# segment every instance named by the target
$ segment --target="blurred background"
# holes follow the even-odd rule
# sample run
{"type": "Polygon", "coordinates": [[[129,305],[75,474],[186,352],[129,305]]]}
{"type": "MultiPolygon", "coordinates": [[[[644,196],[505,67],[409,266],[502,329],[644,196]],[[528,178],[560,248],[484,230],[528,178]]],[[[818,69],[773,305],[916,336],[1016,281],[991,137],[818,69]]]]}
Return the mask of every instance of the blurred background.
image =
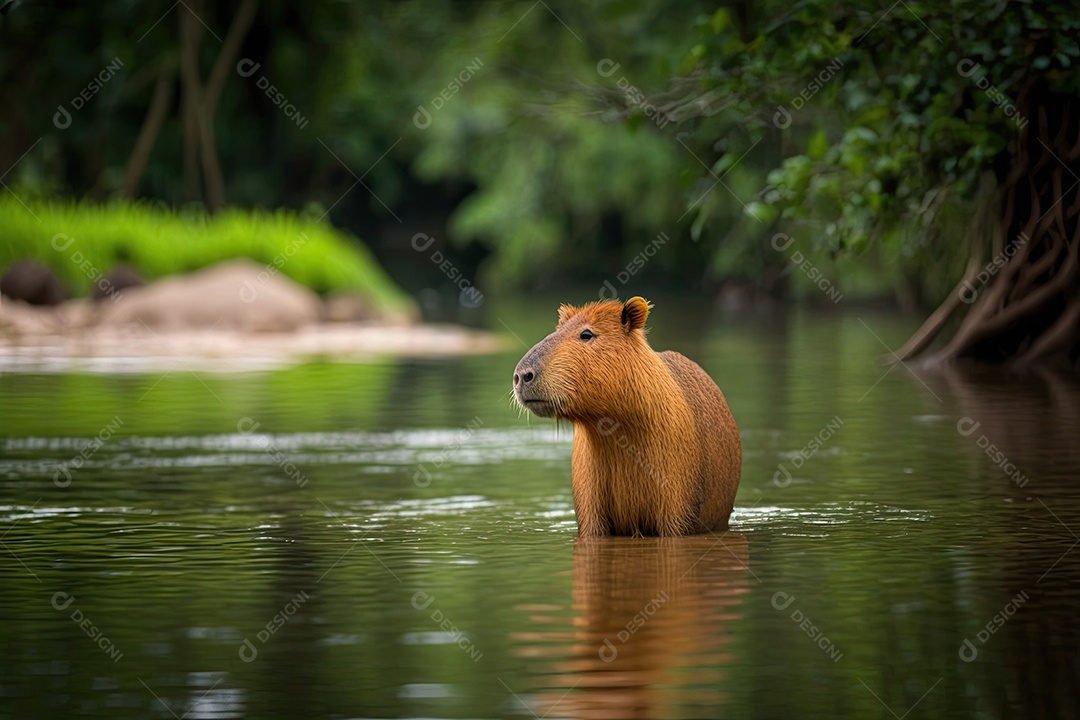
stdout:
{"type": "MultiPolygon", "coordinates": [[[[31,256],[54,268],[69,296],[86,294],[89,280],[66,257],[42,244],[35,214],[77,212],[79,236],[60,221],[56,230],[76,237],[102,274],[118,263],[133,265],[145,279],[189,270],[241,252],[269,263],[278,240],[268,219],[251,226],[255,238],[222,231],[214,242],[180,253],[181,229],[156,230],[162,215],[286,215],[335,229],[347,246],[365,245],[398,286],[420,301],[428,315],[470,322],[487,310],[459,306],[457,287],[429,256],[439,250],[468,282],[488,295],[574,289],[593,300],[607,280],[622,295],[626,285],[687,292],[738,309],[791,298],[829,308],[840,293],[847,303],[873,302],[914,312],[939,301],[961,275],[969,250],[962,231],[979,175],[1013,132],[1009,118],[953,66],[968,53],[1006,53],[989,38],[972,36],[971,46],[942,48],[914,17],[885,19],[872,43],[858,41],[881,15],[874,7],[841,10],[826,3],[780,6],[606,2],[558,9],[535,3],[320,3],[310,7],[254,0],[247,3],[115,3],[93,8],[64,3],[10,2],[5,6],[0,164],[4,170],[2,265],[31,256]],[[832,298],[790,259],[801,251],[834,290],[832,298]],[[922,71],[930,62],[889,34],[935,46],[934,74],[922,71]],[[779,252],[771,241],[784,219],[792,244],[779,252]],[[943,202],[924,197],[940,185],[953,190],[943,202]],[[428,252],[418,252],[417,233],[432,237],[428,252]]],[[[350,279],[313,266],[303,256],[281,272],[322,293],[363,282],[359,268],[350,279]]],[[[924,11],[963,38],[960,8],[924,11]]],[[[996,65],[995,82],[1010,91],[1008,68],[996,65]]],[[[327,261],[355,266],[361,261],[330,255],[327,261]]]]}

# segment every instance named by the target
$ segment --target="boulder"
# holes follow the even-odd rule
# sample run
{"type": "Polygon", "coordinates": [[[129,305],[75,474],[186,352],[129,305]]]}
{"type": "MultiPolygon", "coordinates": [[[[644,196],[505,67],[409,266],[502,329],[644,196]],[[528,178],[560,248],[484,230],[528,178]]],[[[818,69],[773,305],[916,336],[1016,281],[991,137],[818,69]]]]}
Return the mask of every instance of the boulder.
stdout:
{"type": "Polygon", "coordinates": [[[51,269],[45,265],[31,260],[20,260],[11,264],[0,278],[0,294],[15,300],[19,300],[32,305],[55,306],[64,301],[67,296],[63,287],[51,269]]]}
{"type": "Polygon", "coordinates": [[[332,322],[372,322],[380,319],[379,315],[366,298],[354,293],[332,293],[325,299],[325,320],[332,322]]]}
{"type": "Polygon", "coordinates": [[[317,294],[285,277],[273,269],[243,258],[220,263],[188,274],[171,276],[144,286],[126,288],[113,300],[98,301],[92,323],[100,327],[144,325],[155,330],[221,329],[257,332],[278,332],[289,331],[320,321],[323,305],[317,294]]]}
{"type": "Polygon", "coordinates": [[[111,299],[122,294],[126,289],[144,286],[145,282],[137,271],[129,265],[121,264],[113,267],[100,282],[94,284],[91,295],[91,299],[96,301],[104,299],[111,299]]]}

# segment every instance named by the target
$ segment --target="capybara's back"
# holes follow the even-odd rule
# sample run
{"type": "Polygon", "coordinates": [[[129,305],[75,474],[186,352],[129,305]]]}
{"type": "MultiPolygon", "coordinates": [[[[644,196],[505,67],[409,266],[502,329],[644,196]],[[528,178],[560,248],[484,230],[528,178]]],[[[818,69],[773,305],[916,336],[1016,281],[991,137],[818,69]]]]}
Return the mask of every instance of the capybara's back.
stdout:
{"type": "Polygon", "coordinates": [[[542,417],[564,418],[573,422],[572,486],[580,535],[682,535],[726,528],[733,505],[741,470],[741,451],[737,426],[718,385],[694,362],[676,352],[655,353],[646,341],[643,328],[651,305],[637,296],[624,303],[612,301],[560,307],[558,329],[531,349],[519,363],[514,374],[514,397],[525,408],[542,417]]]}
{"type": "Polygon", "coordinates": [[[702,495],[700,518],[705,530],[725,527],[732,511],[741,473],[741,444],[736,423],[724,396],[718,386],[698,364],[677,352],[665,351],[658,354],[671,373],[691,408],[695,423],[695,432],[699,454],[702,495]]]}

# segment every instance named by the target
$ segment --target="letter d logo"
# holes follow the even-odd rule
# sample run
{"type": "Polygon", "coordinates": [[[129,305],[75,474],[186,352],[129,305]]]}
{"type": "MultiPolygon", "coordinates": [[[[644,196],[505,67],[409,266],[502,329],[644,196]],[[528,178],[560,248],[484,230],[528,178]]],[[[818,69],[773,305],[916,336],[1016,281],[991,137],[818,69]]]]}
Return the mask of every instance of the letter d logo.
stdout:
{"type": "Polygon", "coordinates": [[[241,77],[247,78],[254,74],[262,66],[250,59],[244,58],[239,61],[236,66],[236,70],[241,77]]]}
{"type": "Polygon", "coordinates": [[[957,432],[964,436],[971,436],[981,425],[981,423],[969,417],[962,417],[957,423],[957,432]]]}
{"type": "Polygon", "coordinates": [[[782,130],[788,128],[792,122],[792,118],[789,112],[782,106],[778,106],[777,111],[774,115],[773,122],[774,126],[782,130]]]}
{"type": "Polygon", "coordinates": [[[424,233],[418,233],[413,236],[411,243],[412,247],[418,252],[425,252],[435,242],[434,238],[424,233]]]}
{"type": "Polygon", "coordinates": [[[598,74],[602,77],[606,78],[611,76],[619,69],[621,65],[608,58],[605,58],[598,62],[596,68],[598,74]]]}
{"type": "Polygon", "coordinates": [[[784,464],[780,464],[777,471],[774,474],[773,481],[776,486],[782,488],[786,487],[791,483],[792,477],[790,472],[784,464]]]}
{"type": "Polygon", "coordinates": [[[69,112],[65,109],[63,105],[59,105],[57,113],[54,114],[53,123],[56,128],[62,130],[67,129],[71,124],[72,118],[69,112]]]}
{"type": "Polygon", "coordinates": [[[771,245],[776,251],[781,252],[786,251],[793,243],[795,240],[785,233],[776,233],[771,240],[771,245]]]}
{"type": "Polygon", "coordinates": [[[72,475],[65,464],[58,467],[58,468],[54,473],[53,480],[55,485],[60,488],[67,488],[72,483],[72,475]]]}
{"type": "Polygon", "coordinates": [[[977,298],[978,292],[974,286],[968,281],[964,280],[961,288],[958,294],[960,300],[966,304],[972,304],[977,298]]]}
{"type": "Polygon", "coordinates": [[[601,435],[608,436],[615,432],[620,427],[621,423],[609,417],[602,417],[597,423],[597,429],[601,435]]]}
{"type": "Polygon", "coordinates": [[[242,287],[239,292],[239,296],[242,302],[249,304],[254,302],[257,298],[257,289],[253,286],[249,280],[245,280],[242,287]]]}
{"type": "Polygon", "coordinates": [[[56,233],[51,240],[51,244],[54,249],[61,252],[67,249],[74,242],[74,238],[64,233],[56,233]]]}
{"type": "Polygon", "coordinates": [[[599,299],[603,301],[606,300],[613,300],[618,297],[618,293],[614,286],[607,280],[605,280],[598,294],[599,299]]]}
{"type": "Polygon", "coordinates": [[[601,660],[606,663],[611,662],[616,659],[618,652],[617,648],[611,643],[609,639],[605,638],[602,645],[599,649],[598,654],[601,660]]]}
{"type": "Polygon", "coordinates": [[[783,591],[777,591],[772,598],[772,605],[778,610],[783,610],[790,606],[795,599],[795,597],[783,591]]]}
{"type": "Polygon", "coordinates": [[[255,660],[258,655],[258,650],[246,637],[238,650],[238,655],[243,662],[249,663],[255,660]]]}
{"type": "Polygon", "coordinates": [[[428,111],[421,105],[417,106],[417,111],[414,115],[413,122],[416,127],[421,130],[427,129],[432,124],[432,117],[428,111]]]}
{"type": "Polygon", "coordinates": [[[57,610],[64,610],[75,600],[74,596],[62,591],[58,591],[52,597],[52,605],[57,610]]]}
{"type": "Polygon", "coordinates": [[[432,475],[422,463],[414,473],[413,480],[414,484],[419,488],[427,488],[432,482],[432,475]]]}

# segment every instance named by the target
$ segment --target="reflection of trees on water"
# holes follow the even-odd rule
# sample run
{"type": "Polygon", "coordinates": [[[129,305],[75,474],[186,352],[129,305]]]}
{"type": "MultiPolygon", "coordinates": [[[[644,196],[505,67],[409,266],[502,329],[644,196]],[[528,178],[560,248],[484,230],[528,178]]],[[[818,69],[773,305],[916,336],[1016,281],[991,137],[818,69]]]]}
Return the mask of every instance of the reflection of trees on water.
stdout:
{"type": "Polygon", "coordinates": [[[1066,371],[1045,370],[1012,376],[995,369],[950,367],[922,377],[937,393],[956,402],[956,413],[965,419],[961,443],[966,443],[987,493],[1001,497],[1000,511],[984,518],[986,533],[971,562],[969,599],[971,609],[961,671],[979,707],[993,708],[1003,716],[1064,717],[1080,715],[1080,655],[1076,652],[1080,641],[1076,584],[1080,573],[1080,507],[1077,490],[1080,479],[1080,381],[1066,371]],[[1009,463],[1016,466],[1024,478],[1009,477],[1009,463]]]}

